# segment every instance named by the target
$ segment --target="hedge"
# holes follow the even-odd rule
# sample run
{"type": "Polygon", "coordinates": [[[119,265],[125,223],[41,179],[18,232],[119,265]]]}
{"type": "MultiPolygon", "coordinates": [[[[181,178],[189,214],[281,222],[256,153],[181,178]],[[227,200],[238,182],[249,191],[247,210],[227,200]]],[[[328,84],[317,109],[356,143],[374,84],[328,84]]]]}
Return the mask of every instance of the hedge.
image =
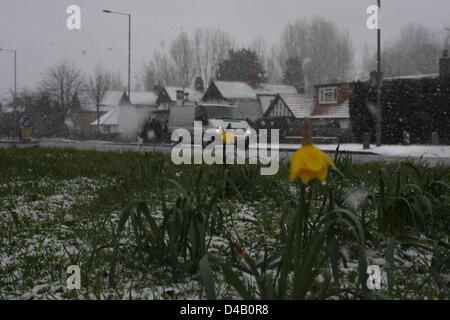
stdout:
{"type": "MultiPolygon", "coordinates": [[[[410,133],[412,143],[429,143],[433,132],[437,131],[442,142],[450,142],[450,78],[439,78],[433,79],[407,79],[384,81],[382,92],[382,143],[397,144],[402,142],[404,130],[410,133]]],[[[368,82],[353,82],[352,87],[352,92],[350,96],[350,114],[352,130],[356,137],[361,137],[364,132],[370,133],[374,142],[375,136],[376,117],[375,102],[375,93],[368,82]]]]}

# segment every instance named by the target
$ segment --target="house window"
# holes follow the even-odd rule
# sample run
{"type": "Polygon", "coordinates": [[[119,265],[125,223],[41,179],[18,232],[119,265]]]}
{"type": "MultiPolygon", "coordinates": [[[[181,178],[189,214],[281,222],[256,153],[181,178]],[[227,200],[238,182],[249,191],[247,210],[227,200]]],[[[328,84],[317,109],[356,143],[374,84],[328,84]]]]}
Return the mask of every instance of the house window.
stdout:
{"type": "Polygon", "coordinates": [[[319,100],[320,104],[336,104],[337,102],[338,92],[338,88],[336,87],[327,87],[323,88],[320,88],[320,98],[319,100]]]}

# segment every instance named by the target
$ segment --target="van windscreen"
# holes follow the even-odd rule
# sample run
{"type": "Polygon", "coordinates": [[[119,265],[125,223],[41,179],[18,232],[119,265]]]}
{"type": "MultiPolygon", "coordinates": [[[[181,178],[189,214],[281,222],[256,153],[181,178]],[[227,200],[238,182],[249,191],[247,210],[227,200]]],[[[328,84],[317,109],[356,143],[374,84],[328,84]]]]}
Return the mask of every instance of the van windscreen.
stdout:
{"type": "Polygon", "coordinates": [[[243,120],[242,114],[241,113],[239,109],[235,107],[221,106],[197,106],[196,111],[196,117],[201,114],[205,115],[209,119],[217,119],[238,120],[243,120]]]}

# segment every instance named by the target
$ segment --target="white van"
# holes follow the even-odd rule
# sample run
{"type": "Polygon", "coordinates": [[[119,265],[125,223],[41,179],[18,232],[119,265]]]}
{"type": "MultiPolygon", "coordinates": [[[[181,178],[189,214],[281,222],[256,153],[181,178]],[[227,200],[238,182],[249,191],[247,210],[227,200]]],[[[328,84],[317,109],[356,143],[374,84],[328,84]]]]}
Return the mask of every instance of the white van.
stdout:
{"type": "Polygon", "coordinates": [[[227,129],[233,129],[233,133],[238,137],[242,135],[245,136],[246,148],[248,145],[248,138],[252,132],[250,125],[244,120],[238,107],[234,105],[222,104],[215,104],[199,103],[194,105],[174,106],[170,107],[168,126],[169,135],[175,130],[179,128],[187,129],[192,135],[194,131],[194,121],[202,121],[203,132],[209,129],[216,129],[220,132],[223,132],[227,129]]]}

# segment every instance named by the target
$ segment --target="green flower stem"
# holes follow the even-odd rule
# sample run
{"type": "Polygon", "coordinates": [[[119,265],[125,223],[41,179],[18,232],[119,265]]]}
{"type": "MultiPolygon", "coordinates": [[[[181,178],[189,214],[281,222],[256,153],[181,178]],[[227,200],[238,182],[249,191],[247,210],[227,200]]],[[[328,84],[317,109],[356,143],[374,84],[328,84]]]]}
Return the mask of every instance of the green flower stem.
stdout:
{"type": "Polygon", "coordinates": [[[296,222],[296,228],[295,232],[296,234],[295,241],[295,245],[294,250],[295,248],[294,261],[294,271],[299,267],[300,262],[303,252],[303,245],[307,235],[306,236],[305,231],[307,234],[307,211],[306,192],[306,188],[303,182],[300,186],[300,195],[297,210],[295,222],[296,222]]]}

